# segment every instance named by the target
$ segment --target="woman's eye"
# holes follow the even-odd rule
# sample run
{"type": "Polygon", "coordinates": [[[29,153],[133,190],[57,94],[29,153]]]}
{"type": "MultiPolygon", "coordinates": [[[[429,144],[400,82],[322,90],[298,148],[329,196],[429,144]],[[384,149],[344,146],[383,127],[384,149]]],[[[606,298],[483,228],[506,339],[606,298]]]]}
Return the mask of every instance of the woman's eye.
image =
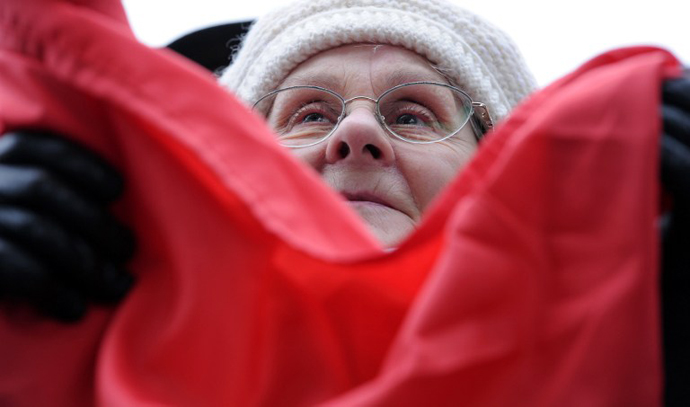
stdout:
{"type": "Polygon", "coordinates": [[[290,125],[295,126],[313,124],[317,124],[336,123],[338,115],[331,107],[328,103],[322,102],[312,102],[295,109],[290,115],[290,125]]]}
{"type": "Polygon", "coordinates": [[[322,114],[318,113],[310,113],[306,115],[305,115],[301,121],[302,123],[317,122],[325,122],[327,121],[326,117],[322,114]]]}
{"type": "Polygon", "coordinates": [[[408,113],[409,114],[403,114],[397,117],[396,120],[396,124],[403,125],[417,125],[422,124],[423,120],[416,116],[408,113]]]}
{"type": "Polygon", "coordinates": [[[380,106],[380,112],[384,118],[388,118],[387,122],[389,126],[424,127],[433,126],[437,119],[434,111],[423,103],[418,101],[412,100],[408,99],[386,100],[380,106]]]}

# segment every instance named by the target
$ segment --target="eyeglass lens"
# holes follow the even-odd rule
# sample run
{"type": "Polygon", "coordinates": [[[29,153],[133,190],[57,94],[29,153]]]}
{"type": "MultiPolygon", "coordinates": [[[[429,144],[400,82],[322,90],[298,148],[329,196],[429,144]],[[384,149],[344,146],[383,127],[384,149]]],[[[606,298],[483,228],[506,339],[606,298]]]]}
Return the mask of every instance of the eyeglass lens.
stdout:
{"type": "MultiPolygon", "coordinates": [[[[419,143],[435,142],[451,136],[459,131],[468,121],[472,111],[471,100],[463,93],[443,85],[424,83],[401,86],[386,92],[379,98],[378,109],[381,124],[395,136],[407,141],[419,143]]],[[[254,108],[266,115],[269,124],[278,135],[280,143],[289,147],[302,147],[316,144],[330,135],[344,115],[345,109],[344,101],[333,93],[309,87],[294,87],[279,91],[260,100],[254,108]]]]}

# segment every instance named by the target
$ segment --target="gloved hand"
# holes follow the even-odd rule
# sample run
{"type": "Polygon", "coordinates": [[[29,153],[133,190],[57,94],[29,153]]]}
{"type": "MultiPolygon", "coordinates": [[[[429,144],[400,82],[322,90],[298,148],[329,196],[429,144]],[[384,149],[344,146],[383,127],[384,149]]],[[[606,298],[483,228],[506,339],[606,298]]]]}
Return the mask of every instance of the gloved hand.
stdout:
{"type": "Polygon", "coordinates": [[[667,81],[663,87],[663,132],[661,140],[661,179],[663,187],[672,200],[672,208],[662,219],[662,291],[666,390],[665,398],[667,406],[690,406],[690,325],[690,76],[686,73],[684,78],[667,81]]]}
{"type": "Polygon", "coordinates": [[[0,300],[6,304],[29,302],[45,315],[64,321],[77,321],[85,314],[87,302],[112,303],[122,298],[133,283],[133,277],[125,271],[123,265],[133,256],[135,244],[132,233],[108,212],[108,206],[120,196],[123,190],[123,180],[117,171],[94,153],[74,143],[47,132],[16,131],[0,136],[0,300]]]}

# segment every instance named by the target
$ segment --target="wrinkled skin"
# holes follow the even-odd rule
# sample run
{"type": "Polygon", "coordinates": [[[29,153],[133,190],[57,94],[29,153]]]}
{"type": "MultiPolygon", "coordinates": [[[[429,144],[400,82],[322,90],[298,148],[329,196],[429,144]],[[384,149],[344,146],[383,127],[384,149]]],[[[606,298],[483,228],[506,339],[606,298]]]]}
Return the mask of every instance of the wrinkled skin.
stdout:
{"type": "MultiPolygon", "coordinates": [[[[391,136],[377,121],[374,115],[375,104],[367,100],[357,100],[347,105],[347,115],[333,135],[323,142],[310,147],[293,149],[293,153],[318,172],[326,183],[345,197],[354,211],[358,213],[376,237],[389,247],[397,244],[411,232],[420,221],[424,212],[440,192],[469,160],[477,148],[476,138],[469,123],[456,135],[442,142],[422,145],[409,143],[391,136]]],[[[375,99],[385,91],[399,84],[417,81],[449,83],[427,60],[414,53],[399,47],[384,45],[371,45],[355,44],[332,49],[318,54],[301,64],[286,77],[280,88],[297,85],[318,85],[334,91],[346,99],[356,96],[367,96],[375,99]]]]}

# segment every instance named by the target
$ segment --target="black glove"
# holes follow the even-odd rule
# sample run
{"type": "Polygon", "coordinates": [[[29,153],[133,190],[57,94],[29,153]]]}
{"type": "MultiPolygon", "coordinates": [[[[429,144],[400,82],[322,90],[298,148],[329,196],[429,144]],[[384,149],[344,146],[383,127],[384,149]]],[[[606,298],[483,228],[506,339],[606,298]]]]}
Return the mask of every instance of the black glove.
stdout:
{"type": "Polygon", "coordinates": [[[662,219],[662,289],[666,392],[666,406],[690,406],[690,400],[690,158],[690,77],[686,74],[684,78],[667,81],[663,87],[663,132],[661,142],[661,181],[666,192],[672,199],[672,208],[662,219]]]}
{"type": "Polygon", "coordinates": [[[0,136],[0,300],[8,306],[27,301],[44,314],[62,321],[77,321],[85,314],[87,302],[112,303],[122,298],[133,283],[133,277],[124,271],[123,265],[133,256],[135,244],[132,233],[108,212],[108,206],[121,195],[123,188],[122,178],[117,171],[92,152],[70,141],[45,132],[17,131],[0,136]]]}

